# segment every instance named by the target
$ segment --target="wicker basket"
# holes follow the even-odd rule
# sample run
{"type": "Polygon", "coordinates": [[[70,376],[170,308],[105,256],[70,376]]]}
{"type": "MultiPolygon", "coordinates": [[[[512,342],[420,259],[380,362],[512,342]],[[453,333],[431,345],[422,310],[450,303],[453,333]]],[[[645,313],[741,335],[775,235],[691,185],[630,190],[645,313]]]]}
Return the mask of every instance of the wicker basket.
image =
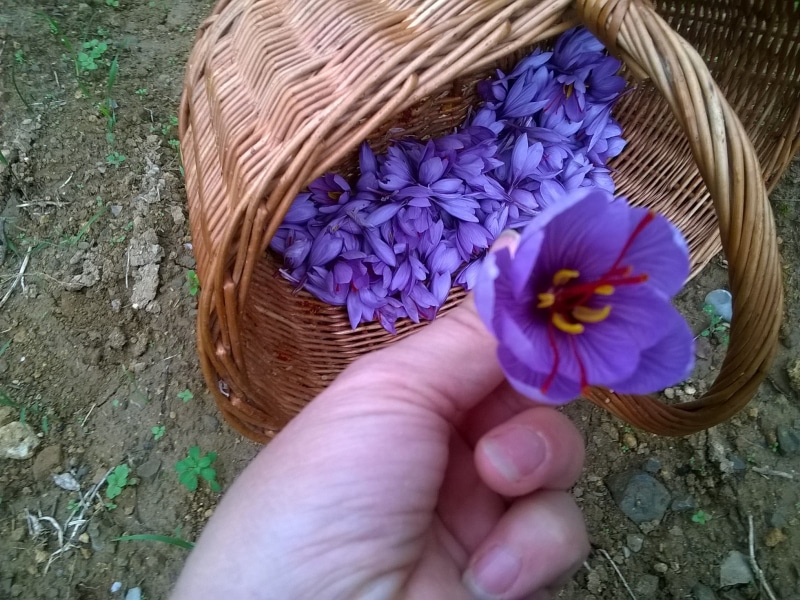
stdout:
{"type": "MultiPolygon", "coordinates": [[[[354,173],[359,143],[366,138],[381,151],[394,135],[437,136],[460,124],[475,99],[473,84],[578,22],[587,25],[623,63],[635,90],[620,101],[615,112],[630,144],[614,163],[618,192],[668,215],[688,236],[695,273],[722,248],[727,255],[734,310],[729,350],[716,382],[702,399],[670,407],[651,397],[616,396],[598,388],[588,398],[638,427],[660,434],[681,435],[704,429],[733,415],[753,396],[774,355],[782,312],[781,275],[774,223],[767,194],[800,146],[800,14],[791,0],[661,0],[543,0],[222,0],[199,30],[186,75],[179,120],[194,249],[202,288],[198,318],[198,349],[205,377],[223,414],[236,429],[257,441],[269,438],[356,357],[408,334],[418,326],[401,322],[394,337],[374,323],[351,330],[344,308],[329,306],[304,293],[293,296],[291,286],[275,274],[280,263],[266,248],[296,194],[322,172],[354,173]]],[[[464,295],[454,288],[445,309],[454,306],[464,295]]]]}

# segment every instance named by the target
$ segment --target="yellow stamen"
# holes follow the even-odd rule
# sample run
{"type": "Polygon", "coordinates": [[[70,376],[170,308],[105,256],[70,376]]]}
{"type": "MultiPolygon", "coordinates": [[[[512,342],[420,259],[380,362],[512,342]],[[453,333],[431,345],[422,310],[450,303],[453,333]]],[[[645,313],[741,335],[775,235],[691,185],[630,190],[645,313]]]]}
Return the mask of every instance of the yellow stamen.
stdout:
{"type": "Polygon", "coordinates": [[[332,200],[338,202],[339,198],[341,197],[342,193],[341,191],[334,191],[332,190],[327,193],[328,197],[332,200]]]}
{"type": "Polygon", "coordinates": [[[605,296],[609,296],[613,294],[615,290],[613,286],[607,284],[599,286],[595,290],[595,294],[605,296]]]}
{"type": "Polygon", "coordinates": [[[611,311],[611,305],[607,305],[600,309],[595,309],[584,306],[577,306],[572,311],[572,316],[577,320],[586,323],[597,323],[606,319],[611,311]]]}
{"type": "Polygon", "coordinates": [[[548,308],[554,305],[555,301],[555,295],[551,293],[541,293],[538,295],[539,303],[536,308],[548,308]]]}
{"type": "Polygon", "coordinates": [[[572,94],[575,87],[571,84],[566,84],[568,85],[564,85],[564,90],[565,96],[568,100],[572,94]]]}
{"type": "Polygon", "coordinates": [[[562,286],[569,282],[572,279],[579,277],[580,273],[576,270],[564,269],[560,269],[553,277],[553,284],[556,286],[562,286]]]}
{"type": "Polygon", "coordinates": [[[574,334],[579,334],[584,332],[584,326],[579,323],[572,323],[566,320],[561,313],[553,313],[551,319],[554,326],[565,333],[574,334]]]}

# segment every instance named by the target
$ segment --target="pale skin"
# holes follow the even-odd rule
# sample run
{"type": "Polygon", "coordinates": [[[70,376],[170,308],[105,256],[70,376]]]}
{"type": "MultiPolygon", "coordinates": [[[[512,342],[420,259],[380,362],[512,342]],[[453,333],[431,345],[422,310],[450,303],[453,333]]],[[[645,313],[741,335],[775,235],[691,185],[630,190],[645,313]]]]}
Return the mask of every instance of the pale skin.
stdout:
{"type": "Polygon", "coordinates": [[[469,301],[419,332],[353,364],[259,453],[226,494],[189,558],[172,596],[173,600],[338,599],[470,600],[475,598],[543,600],[552,596],[584,561],[589,549],[583,517],[567,490],[575,483],[584,462],[584,441],[572,423],[558,411],[522,398],[507,385],[495,357],[496,345],[469,301]]]}

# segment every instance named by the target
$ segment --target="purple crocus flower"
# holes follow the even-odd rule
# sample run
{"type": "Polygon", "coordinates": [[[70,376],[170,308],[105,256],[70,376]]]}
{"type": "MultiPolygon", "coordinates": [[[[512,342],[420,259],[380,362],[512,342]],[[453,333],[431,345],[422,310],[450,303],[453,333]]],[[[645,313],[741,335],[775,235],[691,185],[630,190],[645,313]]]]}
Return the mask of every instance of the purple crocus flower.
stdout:
{"type": "Polygon", "coordinates": [[[670,301],[682,286],[689,273],[688,248],[680,234],[665,218],[645,209],[633,208],[602,190],[581,188],[538,216],[521,234],[515,253],[506,249],[487,255],[474,294],[480,316],[499,341],[498,359],[510,383],[520,392],[538,400],[556,404],[570,401],[594,384],[622,393],[651,393],[682,380],[690,374],[693,364],[693,337],[689,327],[670,301]]]}

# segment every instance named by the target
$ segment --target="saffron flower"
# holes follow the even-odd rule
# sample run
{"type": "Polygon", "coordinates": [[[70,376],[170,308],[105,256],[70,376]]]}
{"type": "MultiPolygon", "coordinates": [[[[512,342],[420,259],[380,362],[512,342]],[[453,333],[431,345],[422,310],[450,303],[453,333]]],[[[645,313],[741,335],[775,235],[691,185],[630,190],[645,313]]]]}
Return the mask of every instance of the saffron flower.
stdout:
{"type": "Polygon", "coordinates": [[[425,141],[403,138],[391,143],[384,154],[376,154],[365,142],[360,146],[358,176],[351,181],[331,172],[319,177],[297,196],[269,245],[284,258],[281,276],[327,303],[346,307],[352,328],[375,319],[393,333],[396,319],[432,319],[445,302],[453,284],[472,290],[492,242],[504,228],[523,228],[544,209],[559,205],[562,199],[577,188],[594,187],[615,191],[607,162],[625,148],[621,129],[610,113],[626,82],[616,74],[621,62],[606,55],[601,43],[584,29],[572,29],[563,35],[553,52],[534,51],[508,74],[498,70],[494,79],[477,85],[483,102],[462,126],[446,135],[425,141]]]}
{"type": "Polygon", "coordinates": [[[475,289],[476,306],[484,323],[499,341],[498,358],[509,382],[524,395],[553,404],[564,403],[585,392],[590,385],[602,386],[618,392],[637,394],[654,392],[687,378],[693,366],[693,334],[670,300],[681,288],[689,273],[688,247],[679,232],[663,217],[645,209],[632,207],[601,188],[580,188],[570,193],[551,208],[542,211],[521,233],[516,250],[502,249],[486,256],[475,289]]]}

